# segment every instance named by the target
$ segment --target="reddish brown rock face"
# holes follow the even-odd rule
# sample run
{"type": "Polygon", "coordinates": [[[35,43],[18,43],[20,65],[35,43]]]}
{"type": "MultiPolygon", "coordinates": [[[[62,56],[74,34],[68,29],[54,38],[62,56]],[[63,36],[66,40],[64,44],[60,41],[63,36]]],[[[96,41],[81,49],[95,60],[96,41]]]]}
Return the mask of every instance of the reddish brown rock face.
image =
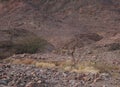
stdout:
{"type": "MultiPolygon", "coordinates": [[[[70,43],[72,38],[79,38],[75,36],[77,35],[81,35],[85,36],[83,34],[87,35],[88,39],[81,40],[85,43],[89,43],[87,45],[92,42],[97,44],[106,43],[106,38],[108,42],[113,43],[114,36],[118,37],[120,30],[120,19],[119,15],[120,5],[119,1],[109,0],[103,1],[105,0],[90,0],[92,1],[84,0],[80,0],[76,1],[70,0],[51,0],[23,0],[8,0],[10,1],[5,1],[2,3],[0,3],[0,30],[4,30],[19,29],[17,30],[23,29],[31,32],[38,36],[39,36],[47,40],[57,48],[65,47],[63,46],[70,43]],[[97,35],[103,38],[98,41],[91,41],[90,38],[95,39],[98,37],[96,35],[97,35]],[[88,35],[92,33],[97,34],[91,37],[88,35]],[[112,37],[113,39],[111,40],[112,37]]],[[[1,41],[3,39],[10,39],[4,34],[5,35],[0,34],[4,37],[0,37],[1,41]]],[[[119,42],[119,38],[114,40],[118,42],[119,42]]]]}

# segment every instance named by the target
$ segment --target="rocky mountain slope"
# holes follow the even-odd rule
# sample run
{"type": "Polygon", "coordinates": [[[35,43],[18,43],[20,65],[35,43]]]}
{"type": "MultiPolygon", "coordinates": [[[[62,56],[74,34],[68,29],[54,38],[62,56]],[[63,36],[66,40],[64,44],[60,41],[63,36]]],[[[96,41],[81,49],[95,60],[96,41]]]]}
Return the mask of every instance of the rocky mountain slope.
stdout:
{"type": "Polygon", "coordinates": [[[120,19],[119,12],[120,5],[119,0],[116,1],[112,0],[94,0],[90,1],[84,0],[79,0],[75,1],[71,0],[65,0],[67,1],[61,0],[59,1],[55,0],[49,1],[51,0],[46,1],[40,0],[30,0],[32,1],[26,0],[9,0],[9,1],[2,5],[1,6],[1,11],[0,21],[1,21],[0,25],[0,29],[14,29],[12,28],[19,29],[24,29],[32,32],[48,40],[54,45],[57,47],[61,46],[62,45],[68,41],[77,34],[84,33],[96,33],[101,35],[107,37],[106,35],[111,36],[117,33],[119,33],[120,24],[119,19],[120,19]]]}
{"type": "Polygon", "coordinates": [[[0,86],[3,87],[119,87],[120,83],[120,38],[120,0],[60,0],[0,0],[0,58],[5,59],[0,61],[0,86]],[[36,52],[33,54],[28,54],[34,52],[32,51],[36,52]],[[42,47],[44,46],[44,52],[42,47]],[[38,44],[34,44],[34,42],[38,44]],[[25,54],[18,54],[23,53],[25,54]]]}

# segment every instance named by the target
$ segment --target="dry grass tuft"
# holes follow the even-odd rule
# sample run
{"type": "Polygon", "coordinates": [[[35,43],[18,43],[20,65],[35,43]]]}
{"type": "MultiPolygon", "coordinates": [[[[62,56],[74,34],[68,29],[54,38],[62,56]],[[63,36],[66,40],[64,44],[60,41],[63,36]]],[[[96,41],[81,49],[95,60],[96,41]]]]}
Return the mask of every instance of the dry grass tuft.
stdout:
{"type": "Polygon", "coordinates": [[[9,58],[4,60],[5,63],[18,64],[22,64],[31,65],[35,63],[36,61],[32,59],[26,59],[28,58],[22,59],[15,59],[9,58]]]}
{"type": "Polygon", "coordinates": [[[6,59],[5,62],[15,64],[20,64],[31,65],[35,65],[36,67],[47,68],[56,68],[66,71],[80,73],[94,73],[92,74],[103,73],[105,72],[110,73],[112,71],[120,70],[120,69],[119,67],[114,65],[115,66],[111,65],[108,65],[99,63],[87,62],[78,63],[74,66],[72,61],[71,60],[61,61],[38,61],[34,59],[30,59],[24,58],[26,59],[6,59]]]}
{"type": "Polygon", "coordinates": [[[110,73],[112,72],[110,71],[115,71],[120,70],[119,66],[111,64],[98,63],[96,63],[91,66],[93,66],[100,70],[101,73],[105,72],[110,73]]]}
{"type": "Polygon", "coordinates": [[[48,62],[49,63],[45,62],[36,62],[35,65],[36,67],[47,68],[55,68],[56,66],[54,63],[48,62]]]}
{"type": "Polygon", "coordinates": [[[36,62],[32,59],[16,59],[11,63],[16,64],[22,64],[31,65],[35,63],[36,62]]]}

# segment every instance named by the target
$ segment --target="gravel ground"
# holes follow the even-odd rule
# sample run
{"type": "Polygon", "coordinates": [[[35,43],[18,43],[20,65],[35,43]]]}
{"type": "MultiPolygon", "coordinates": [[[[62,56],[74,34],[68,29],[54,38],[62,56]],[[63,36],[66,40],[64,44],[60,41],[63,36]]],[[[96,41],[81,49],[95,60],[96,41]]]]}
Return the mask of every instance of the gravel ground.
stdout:
{"type": "Polygon", "coordinates": [[[0,87],[119,87],[120,83],[120,79],[114,79],[110,74],[106,73],[90,74],[92,73],[79,73],[67,72],[56,69],[38,68],[33,66],[19,65],[13,65],[1,64],[0,67],[0,87]]]}

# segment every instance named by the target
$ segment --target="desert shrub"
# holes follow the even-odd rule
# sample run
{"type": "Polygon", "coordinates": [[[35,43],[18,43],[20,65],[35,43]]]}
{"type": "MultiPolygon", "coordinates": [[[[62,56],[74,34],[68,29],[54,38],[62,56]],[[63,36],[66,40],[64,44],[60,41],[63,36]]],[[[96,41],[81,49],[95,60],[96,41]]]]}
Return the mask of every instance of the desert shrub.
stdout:
{"type": "Polygon", "coordinates": [[[0,59],[4,58],[5,56],[6,55],[2,52],[0,52],[0,59]]]}
{"type": "Polygon", "coordinates": [[[111,73],[112,75],[112,71],[120,70],[118,69],[120,68],[116,65],[111,64],[99,63],[94,63],[96,64],[92,65],[93,66],[98,69],[99,69],[101,73],[108,72],[106,73],[111,73]]]}
{"type": "Polygon", "coordinates": [[[12,45],[11,41],[1,41],[0,44],[0,59],[6,58],[7,57],[11,55],[12,54],[12,50],[10,50],[12,46],[12,45]]]}
{"type": "Polygon", "coordinates": [[[1,41],[0,44],[0,48],[10,48],[12,45],[11,41],[1,41]]]}
{"type": "Polygon", "coordinates": [[[38,52],[45,52],[50,49],[52,49],[50,46],[52,45],[45,40],[39,37],[35,36],[31,36],[29,37],[24,37],[23,39],[23,37],[15,39],[15,40],[8,41],[2,42],[0,44],[0,59],[8,57],[12,55],[12,54],[16,54],[31,53],[32,54],[38,52]]]}
{"type": "Polygon", "coordinates": [[[38,51],[43,51],[47,43],[47,41],[42,39],[38,37],[26,37],[26,38],[19,40],[17,40],[13,45],[13,49],[16,51],[14,52],[18,54],[27,53],[36,53],[38,51]]]}
{"type": "Polygon", "coordinates": [[[12,55],[12,52],[8,52],[10,51],[6,52],[1,52],[0,50],[0,60],[12,55]]]}

